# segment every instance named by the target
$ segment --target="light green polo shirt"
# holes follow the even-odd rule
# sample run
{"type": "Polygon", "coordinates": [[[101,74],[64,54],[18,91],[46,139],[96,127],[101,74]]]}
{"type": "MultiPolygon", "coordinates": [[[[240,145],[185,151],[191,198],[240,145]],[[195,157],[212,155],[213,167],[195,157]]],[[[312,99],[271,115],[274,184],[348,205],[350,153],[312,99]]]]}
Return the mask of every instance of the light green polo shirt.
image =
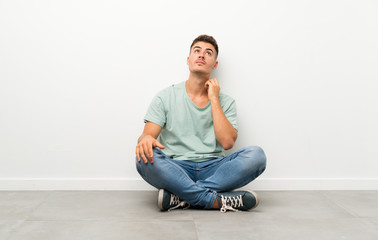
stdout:
{"type": "MultiPolygon", "coordinates": [[[[196,162],[202,162],[213,158],[224,157],[225,155],[223,147],[217,142],[214,131],[212,114],[210,101],[204,108],[197,107],[187,94],[186,89],[185,82],[181,82],[173,85],[159,92],[153,99],[145,116],[145,122],[152,122],[161,126],[162,130],[159,136],[159,142],[166,148],[161,150],[169,157],[176,160],[190,160],[196,162]]],[[[221,106],[226,117],[237,131],[237,119],[236,105],[234,99],[220,92],[219,97],[221,106]]]]}

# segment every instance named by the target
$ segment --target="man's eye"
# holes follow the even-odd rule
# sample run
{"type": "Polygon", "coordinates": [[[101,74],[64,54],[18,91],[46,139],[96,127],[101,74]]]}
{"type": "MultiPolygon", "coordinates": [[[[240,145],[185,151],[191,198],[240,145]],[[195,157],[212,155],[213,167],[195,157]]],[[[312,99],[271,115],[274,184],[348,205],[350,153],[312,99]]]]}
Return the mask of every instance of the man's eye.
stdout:
{"type": "Polygon", "coordinates": [[[207,52],[207,54],[211,56],[211,52],[207,52]]]}

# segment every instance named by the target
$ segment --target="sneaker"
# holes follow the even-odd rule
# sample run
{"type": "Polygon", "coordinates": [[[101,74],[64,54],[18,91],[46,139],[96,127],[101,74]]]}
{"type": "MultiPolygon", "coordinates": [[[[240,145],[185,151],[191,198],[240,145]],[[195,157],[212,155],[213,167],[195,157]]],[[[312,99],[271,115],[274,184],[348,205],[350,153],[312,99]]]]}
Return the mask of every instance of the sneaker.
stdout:
{"type": "Polygon", "coordinates": [[[218,204],[222,205],[221,206],[220,211],[223,213],[227,211],[228,210],[234,211],[235,212],[240,210],[245,211],[247,211],[254,208],[258,206],[259,202],[257,195],[255,192],[246,190],[241,190],[237,191],[231,192],[218,193],[217,196],[218,204]]]}
{"type": "Polygon", "coordinates": [[[176,195],[167,191],[168,190],[161,189],[159,190],[158,199],[158,208],[163,211],[169,211],[178,208],[182,207],[182,208],[186,209],[190,207],[190,204],[186,202],[181,199],[176,195]]]}

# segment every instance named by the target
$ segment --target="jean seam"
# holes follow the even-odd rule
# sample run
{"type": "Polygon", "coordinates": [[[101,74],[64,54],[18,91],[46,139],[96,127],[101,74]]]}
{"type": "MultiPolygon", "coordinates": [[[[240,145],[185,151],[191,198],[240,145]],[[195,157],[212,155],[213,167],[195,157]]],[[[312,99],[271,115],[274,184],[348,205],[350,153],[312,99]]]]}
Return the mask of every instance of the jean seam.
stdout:
{"type": "MultiPolygon", "coordinates": [[[[187,168],[191,170],[197,170],[195,168],[189,167],[184,165],[177,162],[173,162],[176,164],[182,167],[187,168]]],[[[176,161],[174,160],[168,159],[171,161],[176,161]]]]}
{"type": "Polygon", "coordinates": [[[224,157],[223,159],[210,165],[199,169],[200,170],[202,170],[216,166],[224,162],[227,158],[228,157],[224,157]]]}
{"type": "Polygon", "coordinates": [[[200,164],[196,163],[196,167],[195,171],[196,177],[195,176],[196,181],[194,182],[197,182],[198,181],[199,173],[200,168],[199,170],[198,165],[200,164]]]}

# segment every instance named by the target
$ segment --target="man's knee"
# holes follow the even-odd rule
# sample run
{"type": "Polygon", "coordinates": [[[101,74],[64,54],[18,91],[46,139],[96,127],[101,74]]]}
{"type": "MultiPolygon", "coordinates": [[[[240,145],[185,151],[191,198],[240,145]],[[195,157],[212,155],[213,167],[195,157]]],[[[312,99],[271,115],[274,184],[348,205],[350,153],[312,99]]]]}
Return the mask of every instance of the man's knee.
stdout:
{"type": "MultiPolygon", "coordinates": [[[[164,155],[160,149],[155,147],[154,149],[153,147],[153,162],[158,161],[162,158],[164,158],[164,155]]],[[[147,158],[147,163],[145,164],[150,164],[150,161],[147,155],[145,155],[146,160],[147,158]]],[[[140,160],[141,160],[139,163],[144,163],[142,156],[140,156],[140,160]]],[[[137,156],[136,159],[137,161],[137,156]]],[[[137,164],[138,165],[138,161],[137,164]]]]}
{"type": "Polygon", "coordinates": [[[167,158],[165,154],[158,148],[153,148],[153,155],[152,160],[153,158],[152,164],[151,162],[147,157],[146,155],[147,163],[144,162],[142,158],[141,157],[141,161],[139,162],[136,160],[137,169],[140,174],[144,169],[148,168],[149,169],[154,169],[155,172],[161,168],[165,168],[162,165],[166,164],[165,158],[167,158]]]}
{"type": "Polygon", "coordinates": [[[265,153],[261,147],[257,146],[249,146],[245,148],[245,150],[248,155],[252,160],[254,163],[254,165],[260,169],[264,169],[265,171],[267,161],[265,153]]]}

